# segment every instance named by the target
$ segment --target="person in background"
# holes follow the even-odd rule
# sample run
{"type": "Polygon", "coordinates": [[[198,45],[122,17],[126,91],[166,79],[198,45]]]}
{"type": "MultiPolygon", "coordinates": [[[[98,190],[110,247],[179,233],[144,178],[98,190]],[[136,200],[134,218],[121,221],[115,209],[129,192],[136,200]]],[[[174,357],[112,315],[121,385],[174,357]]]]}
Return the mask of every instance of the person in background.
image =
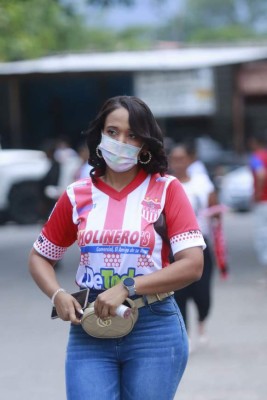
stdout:
{"type": "Polygon", "coordinates": [[[184,146],[186,147],[187,152],[190,162],[188,166],[187,172],[191,177],[197,174],[203,174],[209,177],[209,174],[204,162],[199,159],[197,154],[196,143],[195,139],[191,138],[184,142],[184,146]]]}
{"type": "Polygon", "coordinates": [[[47,187],[47,195],[53,199],[57,201],[64,191],[69,184],[73,182],[76,178],[77,171],[80,167],[81,163],[81,159],[77,152],[72,148],[68,139],[68,138],[61,136],[56,139],[56,148],[54,154],[54,159],[59,163],[61,167],[60,172],[60,176],[59,180],[58,185],[51,185],[47,187]]]}
{"type": "Polygon", "coordinates": [[[66,358],[66,388],[68,400],[80,400],[88,398],[95,400],[123,399],[128,400],[139,399],[154,400],[158,398],[166,400],[173,399],[187,363],[188,355],[188,342],[184,323],[172,291],[186,286],[200,278],[203,270],[203,250],[205,244],[190,202],[177,178],[166,175],[167,159],[164,151],[162,134],[151,111],[143,101],[133,96],[118,96],[107,100],[87,130],[91,170],[90,177],[77,181],[70,185],[61,197],[36,241],[29,257],[30,273],[42,291],[54,302],[58,315],[62,320],[71,322],[66,358]],[[54,265],[76,240],[81,251],[81,257],[75,280],[79,288],[90,288],[89,302],[94,301],[94,309],[99,321],[105,321],[115,316],[117,307],[123,303],[128,296],[139,303],[139,317],[132,331],[120,339],[105,339],[92,337],[84,331],[81,325],[79,303],[61,287],[54,271],[54,265]],[[169,240],[166,244],[154,228],[154,223],[159,219],[164,212],[169,240]],[[170,244],[175,260],[170,264],[168,257],[170,244]]]}
{"type": "Polygon", "coordinates": [[[72,148],[70,143],[67,137],[63,136],[60,136],[56,141],[56,147],[54,155],[54,157],[58,162],[63,163],[73,158],[77,158],[77,152],[72,148]]]}
{"type": "Polygon", "coordinates": [[[55,153],[57,144],[55,139],[47,139],[43,144],[42,149],[45,153],[50,163],[50,167],[48,171],[43,178],[39,181],[40,199],[40,208],[39,206],[40,213],[40,217],[43,221],[47,219],[55,204],[57,200],[48,196],[47,189],[50,186],[57,186],[59,181],[61,169],[61,165],[55,158],[55,153]]]}
{"type": "Polygon", "coordinates": [[[192,299],[196,306],[198,318],[197,330],[199,343],[204,343],[207,341],[206,328],[206,321],[210,311],[212,300],[211,288],[212,280],[212,275],[214,259],[213,248],[212,223],[220,218],[221,211],[218,203],[217,196],[214,186],[205,173],[197,173],[190,176],[188,168],[191,164],[191,154],[188,150],[188,144],[178,144],[172,150],[169,155],[169,170],[181,183],[189,199],[197,217],[200,228],[205,240],[206,246],[204,253],[204,268],[202,276],[200,280],[191,284],[184,288],[175,291],[175,298],[183,316],[186,326],[189,332],[187,312],[188,301],[192,299]]]}
{"type": "Polygon", "coordinates": [[[260,265],[264,267],[265,273],[267,276],[267,245],[266,247],[267,239],[267,132],[262,132],[249,137],[248,141],[248,145],[251,152],[249,159],[249,166],[253,174],[254,186],[254,207],[253,211],[254,215],[254,238],[253,238],[255,247],[256,255],[260,265]]]}
{"type": "Polygon", "coordinates": [[[92,166],[89,165],[89,153],[88,146],[85,144],[87,143],[83,143],[79,145],[77,149],[78,156],[79,156],[81,160],[81,164],[76,173],[75,172],[74,180],[76,180],[89,177],[90,175],[90,171],[92,170],[92,166]]]}

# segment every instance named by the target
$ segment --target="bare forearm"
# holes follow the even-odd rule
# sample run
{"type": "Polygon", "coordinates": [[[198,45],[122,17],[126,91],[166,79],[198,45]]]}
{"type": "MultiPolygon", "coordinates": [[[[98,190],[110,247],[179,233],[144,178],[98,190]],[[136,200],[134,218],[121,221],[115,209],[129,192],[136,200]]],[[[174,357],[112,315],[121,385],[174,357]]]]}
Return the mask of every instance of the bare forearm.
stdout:
{"type": "Polygon", "coordinates": [[[57,281],[55,272],[53,267],[55,262],[46,259],[41,256],[33,249],[30,254],[29,259],[29,269],[32,276],[34,280],[39,287],[47,296],[51,298],[55,294],[53,299],[58,315],[62,320],[66,321],[70,321],[74,324],[80,324],[81,320],[77,315],[82,314],[81,307],[77,300],[69,294],[64,291],[56,291],[60,287],[57,281]]]}
{"type": "MultiPolygon", "coordinates": [[[[188,285],[196,280],[200,279],[203,269],[203,250],[198,247],[188,249],[175,254],[175,262],[159,271],[143,276],[139,276],[135,277],[136,294],[141,295],[158,294],[172,291],[188,285]]],[[[98,296],[95,302],[95,311],[98,317],[105,318],[110,315],[115,315],[115,310],[128,297],[128,292],[123,285],[119,283],[98,296]]]]}
{"type": "Polygon", "coordinates": [[[57,280],[55,272],[53,266],[54,263],[47,260],[41,256],[34,250],[32,250],[29,257],[29,270],[32,277],[38,286],[50,299],[55,292],[60,286],[57,280]]]}
{"type": "Polygon", "coordinates": [[[146,294],[161,293],[167,292],[180,289],[192,283],[201,277],[203,269],[203,252],[201,248],[195,248],[193,252],[193,256],[181,258],[177,257],[176,261],[168,266],[157,272],[148,275],[137,277],[135,279],[136,293],[140,295],[146,294]]]}

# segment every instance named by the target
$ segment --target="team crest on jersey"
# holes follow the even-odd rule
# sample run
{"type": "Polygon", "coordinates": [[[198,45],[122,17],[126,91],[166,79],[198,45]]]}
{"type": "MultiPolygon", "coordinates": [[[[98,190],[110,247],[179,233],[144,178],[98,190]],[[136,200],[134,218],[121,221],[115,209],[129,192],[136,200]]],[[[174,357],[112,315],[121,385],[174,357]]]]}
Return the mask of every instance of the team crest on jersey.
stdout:
{"type": "Polygon", "coordinates": [[[143,207],[142,210],[142,216],[146,221],[150,223],[154,223],[159,217],[161,210],[161,205],[158,199],[157,198],[153,199],[149,198],[145,198],[141,203],[143,207]]]}

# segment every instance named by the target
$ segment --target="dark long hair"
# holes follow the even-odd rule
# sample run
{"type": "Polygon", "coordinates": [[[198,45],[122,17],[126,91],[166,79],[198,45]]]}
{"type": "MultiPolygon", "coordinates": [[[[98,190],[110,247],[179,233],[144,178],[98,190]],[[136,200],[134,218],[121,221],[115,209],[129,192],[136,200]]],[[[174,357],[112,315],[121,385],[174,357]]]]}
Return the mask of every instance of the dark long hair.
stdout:
{"type": "Polygon", "coordinates": [[[106,164],[103,158],[99,158],[96,153],[96,149],[101,140],[101,133],[104,129],[105,121],[108,115],[115,110],[122,107],[128,111],[129,115],[129,124],[131,129],[135,134],[139,138],[143,141],[145,150],[149,150],[152,155],[151,161],[147,164],[138,164],[149,174],[158,173],[162,175],[167,171],[167,156],[166,156],[163,144],[163,136],[161,130],[148,106],[140,99],[134,96],[117,96],[107,100],[102,107],[94,120],[90,124],[88,129],[83,132],[87,137],[87,143],[90,154],[89,163],[93,168],[90,174],[92,178],[95,177],[102,176],[105,172],[106,168],[106,164]]]}

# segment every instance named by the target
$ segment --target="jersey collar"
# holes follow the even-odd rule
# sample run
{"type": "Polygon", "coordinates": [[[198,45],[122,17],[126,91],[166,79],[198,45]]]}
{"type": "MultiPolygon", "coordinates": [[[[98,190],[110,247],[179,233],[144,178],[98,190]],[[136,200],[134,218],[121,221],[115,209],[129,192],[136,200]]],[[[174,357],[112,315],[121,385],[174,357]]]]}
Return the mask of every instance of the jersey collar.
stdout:
{"type": "Polygon", "coordinates": [[[98,177],[94,184],[98,189],[106,194],[112,198],[116,200],[121,200],[133,191],[140,185],[141,185],[148,175],[143,169],[141,169],[133,180],[126,186],[120,191],[118,191],[113,188],[100,179],[98,177]]]}

